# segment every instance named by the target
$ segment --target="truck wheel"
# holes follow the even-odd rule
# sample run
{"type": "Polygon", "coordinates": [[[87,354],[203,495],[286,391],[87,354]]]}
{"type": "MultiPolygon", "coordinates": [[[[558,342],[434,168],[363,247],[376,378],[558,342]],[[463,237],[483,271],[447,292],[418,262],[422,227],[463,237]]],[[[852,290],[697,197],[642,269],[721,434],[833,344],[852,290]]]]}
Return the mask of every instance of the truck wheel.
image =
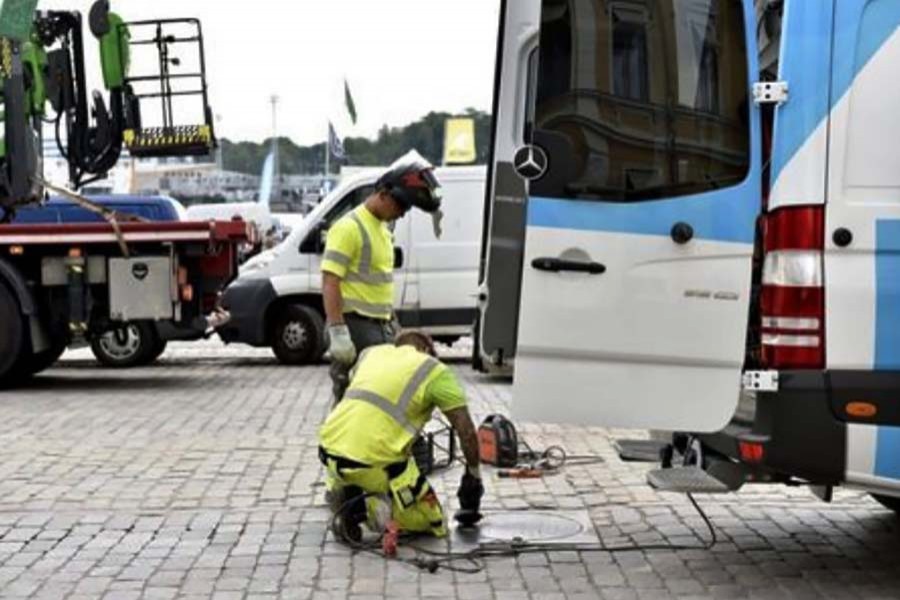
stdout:
{"type": "Polygon", "coordinates": [[[157,333],[152,347],[141,363],[141,365],[148,365],[154,363],[165,351],[167,347],[167,341],[160,339],[157,333]]]}
{"type": "Polygon", "coordinates": [[[128,368],[146,364],[146,357],[150,355],[155,348],[155,341],[158,340],[158,336],[152,324],[140,322],[127,324],[94,338],[91,344],[92,351],[97,360],[106,367],[115,368],[128,368]]]}
{"type": "Polygon", "coordinates": [[[320,360],[325,350],[325,326],[323,317],[315,310],[307,306],[292,304],[283,307],[274,322],[271,334],[273,351],[281,363],[289,365],[305,365],[314,363],[320,360]]]}
{"type": "Polygon", "coordinates": [[[0,330],[0,388],[13,383],[13,371],[23,349],[24,335],[24,322],[20,313],[18,304],[6,286],[0,281],[0,322],[2,326],[0,330]]]}
{"type": "Polygon", "coordinates": [[[872,497],[881,504],[887,508],[895,512],[900,517],[900,497],[896,497],[880,495],[873,494],[872,497]]]}

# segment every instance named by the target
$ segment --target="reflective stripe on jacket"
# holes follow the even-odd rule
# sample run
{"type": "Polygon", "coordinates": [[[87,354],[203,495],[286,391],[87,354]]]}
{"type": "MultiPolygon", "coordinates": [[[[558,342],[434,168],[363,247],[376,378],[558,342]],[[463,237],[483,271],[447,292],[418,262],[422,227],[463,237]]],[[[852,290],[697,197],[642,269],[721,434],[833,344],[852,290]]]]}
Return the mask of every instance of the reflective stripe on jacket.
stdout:
{"type": "Polygon", "coordinates": [[[426,395],[427,386],[448,368],[437,360],[408,346],[381,345],[369,348],[364,352],[356,366],[351,384],[337,408],[331,413],[320,431],[321,445],[330,453],[374,466],[394,463],[408,456],[411,443],[430,418],[435,405],[426,395]]]}
{"type": "Polygon", "coordinates": [[[392,317],[394,295],[393,276],[394,253],[392,235],[386,226],[361,205],[335,223],[329,231],[321,271],[335,274],[341,278],[341,292],[345,312],[353,312],[370,317],[387,320],[392,317]]]}

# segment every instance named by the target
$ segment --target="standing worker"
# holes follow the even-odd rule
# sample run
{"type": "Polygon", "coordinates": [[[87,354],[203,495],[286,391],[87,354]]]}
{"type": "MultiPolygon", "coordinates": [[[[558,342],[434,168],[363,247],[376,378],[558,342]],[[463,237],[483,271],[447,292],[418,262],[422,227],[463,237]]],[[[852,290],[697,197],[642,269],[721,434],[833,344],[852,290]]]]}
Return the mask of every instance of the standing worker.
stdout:
{"type": "Polygon", "coordinates": [[[393,283],[394,256],[393,235],[386,224],[402,218],[413,206],[432,214],[435,219],[435,233],[439,236],[441,190],[430,163],[413,150],[394,163],[376,182],[375,190],[364,203],[336,222],[328,232],[322,266],[324,306],[327,320],[332,364],[330,373],[333,383],[334,402],[339,402],[349,382],[349,372],[359,352],[371,346],[391,342],[394,336],[393,319],[394,288],[393,283]]]}
{"type": "Polygon", "coordinates": [[[442,538],[447,532],[442,507],[433,489],[419,470],[411,451],[412,444],[437,407],[447,417],[459,438],[467,466],[457,494],[461,509],[455,517],[463,525],[472,525],[481,519],[480,505],[484,490],[481,479],[477,434],[468,410],[465,395],[452,371],[435,358],[433,342],[425,333],[410,331],[400,335],[394,344],[370,347],[361,357],[353,372],[352,380],[342,400],[328,417],[319,432],[321,462],[327,468],[326,480],[330,505],[335,514],[333,530],[338,539],[358,541],[361,537],[361,524],[365,523],[373,532],[382,533],[391,520],[396,531],[429,533],[442,538]]]}

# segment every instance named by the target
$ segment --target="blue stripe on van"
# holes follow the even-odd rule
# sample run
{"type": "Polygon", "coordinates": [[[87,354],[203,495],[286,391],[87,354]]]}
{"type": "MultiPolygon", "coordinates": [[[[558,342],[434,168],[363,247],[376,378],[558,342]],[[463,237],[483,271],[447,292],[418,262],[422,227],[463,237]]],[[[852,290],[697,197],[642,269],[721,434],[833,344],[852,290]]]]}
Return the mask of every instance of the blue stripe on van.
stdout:
{"type": "Polygon", "coordinates": [[[876,224],[876,253],[875,257],[876,283],[875,359],[873,367],[877,370],[900,370],[900,220],[878,220],[876,224]]]}
{"type": "Polygon", "coordinates": [[[726,191],[630,204],[538,197],[528,198],[528,226],[585,231],[596,231],[646,235],[669,236],[674,225],[679,222],[685,222],[693,227],[696,239],[744,243],[754,243],[754,222],[759,208],[751,202],[730,202],[722,196],[747,194],[747,189],[742,186],[726,191]]]}
{"type": "MultiPolygon", "coordinates": [[[[832,2],[800,2],[786,3],[780,55],[779,79],[789,82],[789,101],[778,108],[775,125],[772,155],[772,182],[776,181],[792,159],[830,112],[829,98],[827,92],[830,81],[830,58],[833,11],[832,2]]],[[[822,199],[805,199],[810,202],[822,199]]]]}
{"type": "Polygon", "coordinates": [[[881,477],[893,479],[900,479],[900,428],[896,427],[878,427],[877,439],[875,469],[874,475],[881,477]]]}
{"type": "MultiPolygon", "coordinates": [[[[876,299],[875,352],[874,369],[879,370],[900,370],[900,220],[878,220],[876,224],[876,299]]],[[[900,479],[900,428],[892,427],[878,427],[874,475],[882,477],[900,479]]]]}
{"type": "Polygon", "coordinates": [[[835,20],[835,49],[854,49],[850,52],[838,51],[834,53],[834,97],[831,102],[836,103],[850,88],[856,76],[900,26],[900,3],[895,0],[855,0],[840,2],[835,20]]]}
{"type": "Polygon", "coordinates": [[[780,78],[790,84],[790,100],[779,108],[773,149],[773,182],[777,179],[793,157],[835,106],[848,92],[858,74],[900,26],[900,3],[895,0],[844,0],[838,3],[837,14],[833,14],[832,3],[796,1],[787,4],[785,19],[787,29],[782,38],[780,78]],[[833,69],[828,65],[833,54],[833,69]],[[828,89],[832,90],[830,95],[822,92],[828,89]],[[832,22],[835,28],[832,40],[832,22]]]}

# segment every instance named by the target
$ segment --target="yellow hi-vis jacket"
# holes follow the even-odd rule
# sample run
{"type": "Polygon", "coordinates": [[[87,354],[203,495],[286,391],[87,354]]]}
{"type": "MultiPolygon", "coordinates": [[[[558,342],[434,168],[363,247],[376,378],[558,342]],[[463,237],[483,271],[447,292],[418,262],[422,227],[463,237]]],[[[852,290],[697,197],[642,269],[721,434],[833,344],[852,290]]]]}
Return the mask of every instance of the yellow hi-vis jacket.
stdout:
{"type": "Polygon", "coordinates": [[[352,312],[377,319],[390,320],[392,316],[394,295],[393,276],[394,255],[392,234],[384,223],[377,219],[365,206],[361,205],[337,221],[327,233],[326,247],[321,267],[323,273],[331,273],[341,278],[340,288],[343,301],[344,312],[352,312]]]}
{"type": "Polygon", "coordinates": [[[342,400],[325,421],[319,432],[321,446],[330,454],[354,460],[370,466],[387,466],[407,459],[412,442],[431,417],[434,407],[446,412],[466,406],[465,396],[451,370],[439,361],[409,346],[380,345],[368,348],[362,354],[352,376],[350,385],[342,400]]]}

